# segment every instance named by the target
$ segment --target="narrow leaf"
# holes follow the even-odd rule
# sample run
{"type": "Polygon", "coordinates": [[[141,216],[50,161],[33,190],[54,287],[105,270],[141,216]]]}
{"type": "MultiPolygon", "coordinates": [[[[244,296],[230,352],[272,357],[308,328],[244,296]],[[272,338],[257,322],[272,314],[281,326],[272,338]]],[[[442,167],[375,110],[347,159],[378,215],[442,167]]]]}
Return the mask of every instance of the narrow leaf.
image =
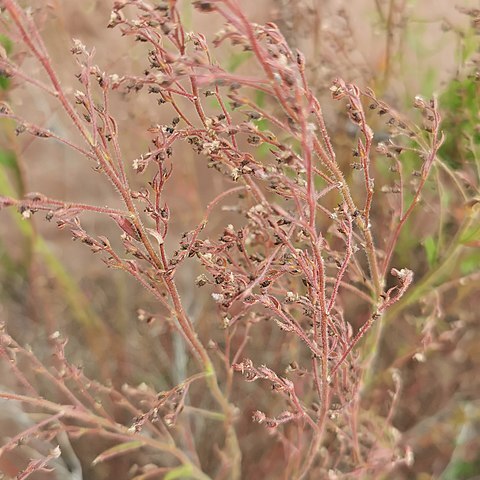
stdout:
{"type": "Polygon", "coordinates": [[[137,440],[116,445],[106,450],[100,454],[93,460],[92,464],[93,466],[99,463],[138,449],[144,446],[144,442],[137,440]]]}
{"type": "Polygon", "coordinates": [[[16,157],[14,153],[10,151],[6,150],[1,150],[0,153],[0,165],[2,165],[9,168],[14,170],[18,170],[18,166],[16,157]]]}
{"type": "Polygon", "coordinates": [[[460,239],[460,243],[467,245],[475,244],[476,242],[480,240],[480,225],[474,225],[474,226],[466,230],[463,234],[460,239]]]}
{"type": "Polygon", "coordinates": [[[124,217],[117,215],[109,215],[125,233],[136,240],[139,241],[141,240],[139,233],[134,224],[128,219],[124,217]]]}
{"type": "Polygon", "coordinates": [[[159,245],[162,245],[164,242],[164,240],[162,236],[159,232],[155,230],[150,228],[146,228],[146,230],[150,235],[156,239],[159,245]]]}
{"type": "Polygon", "coordinates": [[[431,268],[436,262],[437,256],[437,246],[435,241],[433,237],[431,236],[430,236],[425,239],[423,243],[426,253],[428,264],[431,268]]]}
{"type": "Polygon", "coordinates": [[[189,465],[182,465],[170,470],[170,471],[164,478],[164,480],[172,480],[177,479],[183,477],[187,477],[187,478],[192,476],[192,467],[189,465]]]}

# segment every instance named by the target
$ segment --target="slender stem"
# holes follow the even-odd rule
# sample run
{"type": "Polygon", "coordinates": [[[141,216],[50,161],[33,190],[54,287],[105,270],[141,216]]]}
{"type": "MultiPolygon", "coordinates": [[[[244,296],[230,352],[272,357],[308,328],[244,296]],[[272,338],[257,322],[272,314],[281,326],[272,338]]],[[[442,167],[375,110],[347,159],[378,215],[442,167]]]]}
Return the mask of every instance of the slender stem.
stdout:
{"type": "Polygon", "coordinates": [[[189,459],[187,455],[177,448],[169,444],[147,436],[130,432],[126,427],[117,423],[96,415],[89,411],[81,410],[69,405],[61,405],[42,398],[33,398],[23,395],[0,392],[0,398],[22,402],[28,405],[40,408],[57,413],[56,417],[60,418],[71,419],[90,425],[95,425],[102,428],[94,431],[103,436],[112,438],[118,441],[131,441],[137,439],[147,445],[156,450],[170,454],[179,460],[183,465],[187,465],[195,476],[194,478],[205,480],[211,480],[209,476],[200,471],[189,459]]]}

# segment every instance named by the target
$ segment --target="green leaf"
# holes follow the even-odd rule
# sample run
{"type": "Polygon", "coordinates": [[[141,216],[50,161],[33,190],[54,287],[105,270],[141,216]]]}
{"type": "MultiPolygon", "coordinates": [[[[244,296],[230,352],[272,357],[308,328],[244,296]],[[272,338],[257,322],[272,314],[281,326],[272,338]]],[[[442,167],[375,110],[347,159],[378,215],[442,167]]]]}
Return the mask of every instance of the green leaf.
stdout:
{"type": "MultiPolygon", "coordinates": [[[[0,44],[4,49],[6,54],[9,55],[11,52],[13,47],[13,43],[10,39],[10,38],[2,34],[0,34],[0,44]]],[[[0,75],[0,89],[5,90],[7,90],[10,86],[10,80],[8,77],[4,75],[0,75]]]]}
{"type": "Polygon", "coordinates": [[[13,49],[13,43],[11,39],[5,35],[4,34],[0,34],[0,43],[3,47],[8,56],[12,51],[13,49]]]}
{"type": "Polygon", "coordinates": [[[426,252],[427,259],[429,267],[431,267],[436,263],[437,257],[437,245],[433,237],[432,236],[428,236],[423,242],[424,247],[426,252]]]}
{"type": "Polygon", "coordinates": [[[449,466],[447,470],[443,473],[441,479],[444,480],[468,480],[474,478],[473,476],[478,472],[480,462],[479,460],[471,462],[465,460],[459,459],[453,461],[449,466]]]}
{"type": "Polygon", "coordinates": [[[478,40],[476,35],[471,34],[465,36],[462,40],[462,46],[463,46],[461,59],[463,63],[467,61],[477,51],[478,47],[478,40]]]}
{"type": "Polygon", "coordinates": [[[259,120],[254,120],[253,124],[254,123],[260,131],[264,131],[268,129],[269,125],[269,121],[266,119],[263,118],[259,120]]]}
{"type": "Polygon", "coordinates": [[[431,96],[435,90],[436,85],[438,84],[437,78],[438,68],[430,68],[426,71],[422,87],[422,94],[427,97],[431,96]]]}
{"type": "Polygon", "coordinates": [[[255,104],[259,106],[260,108],[264,107],[266,102],[265,100],[266,94],[264,91],[258,90],[255,93],[255,104]]]}
{"type": "Polygon", "coordinates": [[[480,249],[472,249],[470,254],[463,259],[460,263],[460,270],[463,275],[467,275],[474,272],[478,271],[480,268],[480,249]]]}
{"type": "Polygon", "coordinates": [[[230,56],[227,67],[227,71],[231,72],[231,73],[235,72],[238,68],[250,58],[251,58],[252,54],[251,52],[238,52],[240,53],[235,53],[230,56]]]}
{"type": "Polygon", "coordinates": [[[270,153],[271,149],[271,145],[264,143],[263,143],[257,148],[256,155],[260,158],[264,158],[270,153]]]}
{"type": "MultiPolygon", "coordinates": [[[[6,151],[0,150],[0,165],[10,168],[17,171],[18,167],[16,157],[14,153],[10,151],[4,150],[6,151]]],[[[0,79],[1,81],[1,76],[0,79]]]]}
{"type": "Polygon", "coordinates": [[[9,86],[10,88],[10,83],[11,83],[9,78],[3,75],[0,75],[0,89],[4,90],[8,90],[9,86]]]}
{"type": "Polygon", "coordinates": [[[443,130],[449,133],[439,151],[439,154],[449,166],[455,169],[459,168],[466,162],[472,161],[478,154],[478,146],[480,143],[480,133],[477,128],[478,121],[477,114],[480,104],[479,99],[480,88],[473,78],[466,78],[459,80],[457,79],[450,82],[443,93],[440,97],[439,102],[442,106],[443,112],[443,130]]]}
{"type": "Polygon", "coordinates": [[[191,465],[182,465],[180,466],[175,468],[169,471],[169,472],[164,478],[164,480],[172,480],[177,479],[183,477],[191,477],[192,475],[192,469],[191,465]]]}
{"type": "Polygon", "coordinates": [[[92,464],[93,466],[99,463],[138,449],[144,446],[144,442],[139,440],[118,444],[106,450],[100,454],[93,460],[92,464]]]}
{"type": "Polygon", "coordinates": [[[463,233],[460,239],[460,243],[465,244],[474,243],[472,242],[480,241],[480,225],[474,225],[463,233]]]}

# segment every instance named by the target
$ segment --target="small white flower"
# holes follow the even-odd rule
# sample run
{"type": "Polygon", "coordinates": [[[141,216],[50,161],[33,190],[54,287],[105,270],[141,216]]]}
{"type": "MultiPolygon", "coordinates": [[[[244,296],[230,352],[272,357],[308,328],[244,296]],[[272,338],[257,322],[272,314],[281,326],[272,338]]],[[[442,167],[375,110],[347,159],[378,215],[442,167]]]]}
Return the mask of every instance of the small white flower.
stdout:
{"type": "Polygon", "coordinates": [[[32,215],[32,211],[30,209],[26,208],[22,210],[21,214],[23,218],[24,219],[30,219],[32,215]]]}
{"type": "Polygon", "coordinates": [[[213,154],[213,153],[217,152],[220,147],[220,142],[217,140],[215,140],[211,142],[205,142],[203,145],[202,154],[207,155],[213,154]]]}
{"type": "Polygon", "coordinates": [[[223,294],[219,293],[211,293],[212,297],[216,303],[220,303],[224,301],[225,298],[223,294]]]}
{"type": "Polygon", "coordinates": [[[237,181],[240,175],[239,170],[238,168],[233,168],[230,174],[230,175],[233,181],[237,181]]]}
{"type": "Polygon", "coordinates": [[[412,358],[420,363],[424,363],[426,360],[425,354],[420,352],[416,352],[418,353],[414,354],[412,358]]]}

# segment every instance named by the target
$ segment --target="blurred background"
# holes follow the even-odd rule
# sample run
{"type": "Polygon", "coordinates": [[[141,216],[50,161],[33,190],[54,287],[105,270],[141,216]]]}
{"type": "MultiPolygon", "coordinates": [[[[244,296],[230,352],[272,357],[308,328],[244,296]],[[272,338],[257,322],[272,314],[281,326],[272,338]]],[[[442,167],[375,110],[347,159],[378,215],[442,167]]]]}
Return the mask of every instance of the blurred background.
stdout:
{"type": "MultiPolygon", "coordinates": [[[[309,78],[322,103],[340,163],[349,166],[354,136],[346,117],[329,98],[329,88],[335,76],[374,90],[378,96],[409,118],[415,95],[439,96],[446,140],[439,154],[446,168],[435,168],[419,207],[409,221],[396,249],[393,264],[415,271],[415,283],[406,297],[389,312],[375,364],[375,380],[364,400],[364,408],[376,415],[384,415],[394,383],[392,371],[401,378],[401,389],[392,424],[401,441],[413,449],[414,462],[395,471],[388,478],[429,480],[439,478],[444,480],[480,478],[480,320],[478,298],[480,282],[479,167],[479,12],[467,11],[478,2],[382,0],[333,1],[323,0],[245,0],[245,10],[254,22],[276,22],[291,45],[305,52],[309,78]]],[[[67,354],[72,362],[82,366],[87,374],[102,381],[111,380],[115,386],[144,383],[158,391],[167,390],[187,376],[189,360],[181,342],[167,322],[143,320],[159,311],[154,300],[132,279],[121,272],[107,269],[104,263],[38,214],[26,222],[15,210],[0,211],[0,318],[20,344],[30,344],[41,359],[48,363],[52,352],[49,336],[58,330],[68,339],[67,354]]],[[[28,192],[41,192],[52,198],[122,208],[114,189],[77,154],[56,142],[15,135],[15,126],[3,119],[0,123],[0,194],[19,198],[28,192]]],[[[141,73],[146,67],[145,46],[123,37],[117,29],[107,29],[112,2],[104,0],[25,1],[32,9],[64,87],[71,95],[77,88],[77,66],[70,52],[73,37],[80,39],[88,48],[95,47],[95,62],[111,74],[141,73]]],[[[172,220],[168,248],[173,252],[177,236],[194,228],[202,220],[205,205],[224,189],[224,179],[214,176],[189,148],[176,148],[173,159],[174,171],[166,192],[172,220]]],[[[153,124],[170,124],[174,115],[168,106],[156,104],[149,95],[120,96],[112,97],[112,109],[121,132],[121,144],[126,166],[149,148],[150,136],[146,130],[153,124]]],[[[41,92],[0,77],[0,96],[20,115],[63,136],[76,138],[65,114],[41,92]]],[[[211,296],[199,295],[193,281],[201,271],[193,259],[180,268],[177,277],[186,308],[197,325],[204,344],[222,335],[211,296]]],[[[261,448],[256,445],[264,428],[250,421],[255,389],[248,384],[245,396],[238,402],[243,414],[239,428],[245,441],[245,478],[259,478],[252,469],[261,448]]],[[[199,15],[186,0],[180,4],[186,29],[203,32],[209,40],[222,26],[222,19],[199,15]]],[[[122,478],[122,465],[102,465],[90,472],[89,462],[99,453],[82,442],[75,447],[81,454],[85,478],[122,478]]],[[[81,224],[94,235],[118,235],[115,223],[101,217],[85,215],[81,224]]],[[[220,49],[216,58],[232,72],[246,68],[248,55],[220,49]]],[[[258,353],[266,339],[260,335],[252,339],[247,352],[261,363],[269,361],[258,353]]],[[[29,75],[45,78],[38,65],[27,57],[22,66],[29,75]]],[[[378,139],[388,138],[388,128],[374,117],[371,121],[378,139]]],[[[228,217],[217,216],[211,228],[220,231],[228,222],[228,217]]],[[[376,205],[380,210],[393,203],[387,191],[376,205]]],[[[14,389],[7,372],[1,378],[2,388],[14,389]]],[[[17,47],[5,36],[0,37],[7,52],[17,47]]],[[[265,478],[283,478],[275,468],[265,478]]],[[[0,426],[1,435],[10,435],[8,428],[0,426]]]]}

